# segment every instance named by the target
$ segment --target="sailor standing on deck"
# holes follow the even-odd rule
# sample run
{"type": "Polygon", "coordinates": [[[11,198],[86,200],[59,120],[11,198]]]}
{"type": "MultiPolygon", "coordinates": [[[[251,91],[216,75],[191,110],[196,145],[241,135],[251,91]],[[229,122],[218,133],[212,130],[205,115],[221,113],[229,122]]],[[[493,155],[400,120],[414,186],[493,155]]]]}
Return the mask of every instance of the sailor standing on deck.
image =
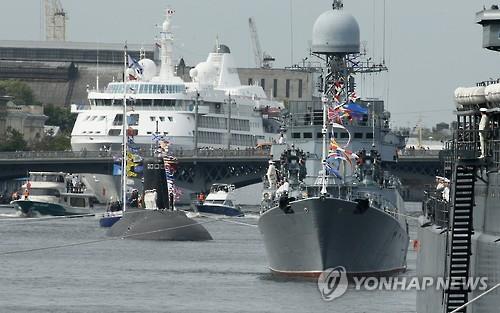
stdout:
{"type": "Polygon", "coordinates": [[[276,167],[274,166],[274,162],[271,160],[270,159],[268,170],[266,176],[268,180],[270,189],[275,189],[277,184],[277,180],[276,167]]]}
{"type": "Polygon", "coordinates": [[[487,110],[486,108],[482,108],[480,109],[481,115],[481,117],[479,125],[479,132],[480,142],[481,156],[478,158],[484,158],[486,155],[486,139],[489,126],[489,118],[487,114],[487,110]]]}

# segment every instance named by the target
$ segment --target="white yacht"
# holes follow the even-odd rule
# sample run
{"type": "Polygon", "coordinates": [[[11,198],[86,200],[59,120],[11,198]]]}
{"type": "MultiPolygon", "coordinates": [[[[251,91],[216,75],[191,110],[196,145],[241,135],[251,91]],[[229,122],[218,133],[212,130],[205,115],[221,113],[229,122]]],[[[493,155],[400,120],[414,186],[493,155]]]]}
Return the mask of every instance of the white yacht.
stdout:
{"type": "Polygon", "coordinates": [[[94,206],[97,202],[95,194],[89,191],[81,179],[80,175],[71,175],[61,172],[30,172],[28,182],[22,186],[23,196],[18,199],[11,202],[22,215],[29,217],[40,215],[63,216],[71,215],[94,214],[94,206]]]}
{"type": "Polygon", "coordinates": [[[206,61],[200,63],[190,71],[192,82],[185,82],[175,74],[172,58],[173,36],[171,29],[172,10],[168,10],[162,28],[160,46],[160,62],[158,70],[155,62],[142,56],[138,62],[128,57],[128,68],[126,72],[126,82],[110,82],[104,90],[89,90],[88,95],[89,104],[85,106],[72,105],[72,112],[79,113],[72,132],[71,144],[74,151],[87,150],[98,150],[105,146],[114,150],[119,150],[122,142],[123,100],[127,98],[128,112],[128,136],[133,135],[135,144],[145,149],[151,147],[152,139],[162,136],[171,142],[173,149],[191,149],[204,147],[221,148],[237,148],[254,147],[260,143],[271,141],[279,130],[279,122],[268,117],[267,112],[271,109],[282,108],[282,103],[268,98],[262,87],[255,85],[249,86],[241,84],[233,58],[228,47],[217,43],[214,52],[210,53],[206,61]]]}

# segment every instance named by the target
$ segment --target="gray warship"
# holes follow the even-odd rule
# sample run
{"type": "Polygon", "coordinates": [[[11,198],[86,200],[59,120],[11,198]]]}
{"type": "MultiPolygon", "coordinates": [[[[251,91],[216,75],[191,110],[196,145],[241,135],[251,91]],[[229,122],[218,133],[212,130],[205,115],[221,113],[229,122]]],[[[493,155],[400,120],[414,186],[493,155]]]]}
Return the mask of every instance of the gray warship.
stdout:
{"type": "MultiPolygon", "coordinates": [[[[455,95],[457,122],[454,132],[453,140],[447,144],[448,148],[444,157],[444,174],[450,181],[450,199],[434,188],[428,190],[423,205],[423,214],[420,218],[420,227],[417,232],[420,246],[417,258],[417,275],[423,277],[442,277],[451,283],[439,290],[428,288],[417,293],[417,313],[451,312],[470,313],[488,313],[499,312],[500,304],[500,229],[500,205],[498,199],[500,192],[500,131],[500,80],[481,82],[472,87],[460,87],[455,90],[455,95]],[[487,278],[488,292],[471,288],[473,279],[487,278]]],[[[497,5],[476,13],[477,23],[483,26],[483,47],[495,51],[500,51],[500,11],[497,5]]]]}
{"type": "Polygon", "coordinates": [[[329,268],[344,266],[348,275],[365,275],[372,274],[385,275],[406,270],[406,257],[409,239],[403,201],[399,190],[400,184],[398,179],[381,169],[382,156],[374,146],[354,154],[348,150],[350,145],[337,143],[336,139],[344,138],[335,134],[349,133],[346,127],[333,122],[329,117],[330,107],[341,107],[334,104],[336,99],[343,105],[348,104],[348,94],[355,83],[351,74],[356,70],[349,66],[349,59],[359,52],[359,27],[354,17],[344,12],[342,2],[335,0],[332,9],[322,14],[316,21],[313,28],[313,52],[324,55],[327,62],[327,69],[324,75],[322,113],[311,116],[309,123],[300,123],[310,110],[306,106],[294,114],[286,127],[288,141],[272,145],[270,164],[264,189],[258,226],[263,237],[271,272],[279,275],[316,277],[329,268]],[[314,134],[310,137],[298,138],[290,134],[297,131],[298,122],[302,132],[314,134]],[[316,136],[318,127],[321,132],[316,136]],[[307,173],[319,173],[314,176],[307,173]],[[293,120],[294,115],[299,121],[293,120]]]}

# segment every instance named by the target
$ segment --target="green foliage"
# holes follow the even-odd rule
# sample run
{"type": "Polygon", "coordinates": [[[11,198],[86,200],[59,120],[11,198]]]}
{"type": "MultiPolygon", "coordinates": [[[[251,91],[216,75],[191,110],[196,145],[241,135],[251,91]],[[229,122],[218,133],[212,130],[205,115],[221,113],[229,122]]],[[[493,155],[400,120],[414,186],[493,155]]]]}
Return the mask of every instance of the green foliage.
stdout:
{"type": "Polygon", "coordinates": [[[43,137],[41,140],[35,143],[31,146],[31,150],[36,151],[65,151],[71,149],[70,137],[65,135],[59,135],[54,137],[48,136],[43,137]]]}
{"type": "Polygon", "coordinates": [[[40,105],[40,102],[36,101],[32,90],[26,83],[16,80],[0,80],[0,95],[6,95],[14,97],[14,102],[19,105],[40,105]]]}
{"type": "Polygon", "coordinates": [[[59,126],[61,131],[65,134],[69,134],[71,131],[76,120],[76,115],[71,113],[69,108],[65,108],[57,107],[51,104],[44,107],[44,114],[48,116],[48,120],[44,123],[47,125],[52,125],[59,126]]]}
{"type": "Polygon", "coordinates": [[[28,146],[26,141],[23,139],[23,135],[15,129],[9,128],[6,130],[5,141],[1,142],[0,143],[0,151],[23,151],[27,150],[28,146]]]}

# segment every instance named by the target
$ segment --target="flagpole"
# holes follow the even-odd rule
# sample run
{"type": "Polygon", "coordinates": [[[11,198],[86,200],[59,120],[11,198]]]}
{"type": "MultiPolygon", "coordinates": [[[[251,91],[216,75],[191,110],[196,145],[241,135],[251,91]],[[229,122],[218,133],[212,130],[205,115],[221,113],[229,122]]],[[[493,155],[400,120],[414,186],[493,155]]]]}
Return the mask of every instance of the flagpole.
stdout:
{"type": "Polygon", "coordinates": [[[323,88],[323,95],[322,99],[323,105],[323,116],[322,139],[322,154],[323,170],[322,185],[320,193],[324,197],[327,193],[326,185],[327,183],[327,168],[326,164],[327,160],[327,116],[328,105],[327,90],[328,86],[327,85],[327,78],[326,80],[327,75],[326,70],[323,74],[325,84],[323,88]]]}
{"type": "Polygon", "coordinates": [[[126,194],[127,186],[126,182],[127,178],[126,172],[127,158],[127,142],[128,138],[127,133],[127,123],[128,125],[127,116],[127,106],[126,102],[127,98],[126,94],[127,94],[127,51],[127,46],[125,43],[124,52],[124,84],[123,105],[123,109],[122,136],[123,142],[122,149],[123,147],[122,156],[122,210],[125,211],[126,209],[126,194]]]}

